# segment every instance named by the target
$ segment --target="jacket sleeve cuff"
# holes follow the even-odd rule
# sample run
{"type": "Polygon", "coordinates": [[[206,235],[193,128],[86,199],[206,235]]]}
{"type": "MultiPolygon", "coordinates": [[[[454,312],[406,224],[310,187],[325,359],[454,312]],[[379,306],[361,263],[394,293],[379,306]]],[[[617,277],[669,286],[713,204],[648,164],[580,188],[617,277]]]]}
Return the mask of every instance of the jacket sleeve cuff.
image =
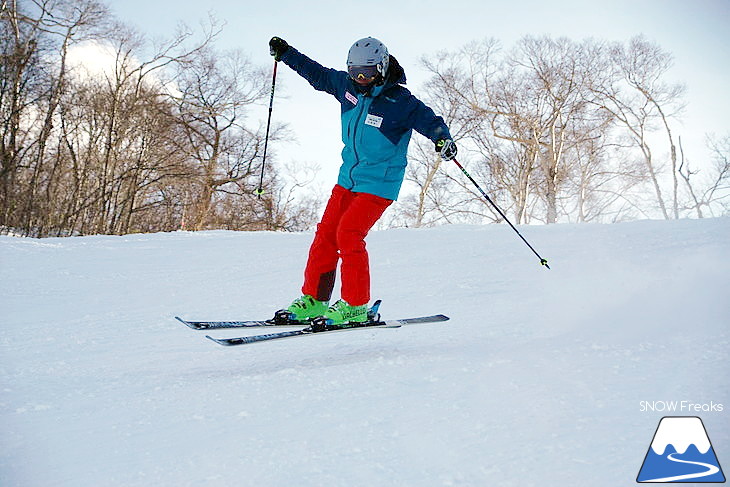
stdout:
{"type": "Polygon", "coordinates": [[[282,61],[286,64],[289,65],[289,60],[290,62],[292,56],[297,56],[295,55],[299,53],[294,47],[290,46],[289,46],[287,50],[280,56],[280,61],[282,61]]]}

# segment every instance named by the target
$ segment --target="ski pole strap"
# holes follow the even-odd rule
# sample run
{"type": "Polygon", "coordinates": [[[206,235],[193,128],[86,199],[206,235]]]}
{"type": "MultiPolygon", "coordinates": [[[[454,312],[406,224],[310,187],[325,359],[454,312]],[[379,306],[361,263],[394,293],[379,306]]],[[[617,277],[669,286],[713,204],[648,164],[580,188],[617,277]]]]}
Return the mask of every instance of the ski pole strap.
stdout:
{"type": "Polygon", "coordinates": [[[550,270],[547,260],[541,257],[538,253],[522,235],[516,227],[511,222],[507,217],[480,186],[467,171],[458,161],[455,157],[453,161],[463,173],[474,185],[486,200],[491,204],[498,213],[509,225],[517,234],[520,238],[528,247],[540,260],[540,264],[550,270]]]}

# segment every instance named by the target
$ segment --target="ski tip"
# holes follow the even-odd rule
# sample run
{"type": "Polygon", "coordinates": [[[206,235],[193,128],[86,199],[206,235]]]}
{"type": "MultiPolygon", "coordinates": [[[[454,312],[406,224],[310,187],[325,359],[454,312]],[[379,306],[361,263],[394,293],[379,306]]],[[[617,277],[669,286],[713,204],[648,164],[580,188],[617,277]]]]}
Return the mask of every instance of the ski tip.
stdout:
{"type": "Polygon", "coordinates": [[[176,316],[175,319],[176,319],[183,324],[192,329],[196,330],[200,330],[208,328],[208,326],[205,326],[199,323],[193,322],[188,321],[176,316]]]}
{"type": "Polygon", "coordinates": [[[228,341],[230,340],[224,340],[215,338],[208,335],[207,335],[204,337],[220,345],[227,346],[232,344],[228,341]]]}

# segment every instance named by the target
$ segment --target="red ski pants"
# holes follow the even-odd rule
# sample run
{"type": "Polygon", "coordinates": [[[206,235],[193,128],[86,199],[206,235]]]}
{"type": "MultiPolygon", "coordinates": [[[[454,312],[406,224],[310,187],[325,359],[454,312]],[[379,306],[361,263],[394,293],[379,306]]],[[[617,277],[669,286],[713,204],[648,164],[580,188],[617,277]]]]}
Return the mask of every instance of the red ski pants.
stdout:
{"type": "Polygon", "coordinates": [[[356,306],[367,304],[370,299],[370,283],[369,260],[364,239],[369,231],[393,201],[367,193],[354,193],[339,185],[335,185],[311,245],[302,288],[302,292],[321,301],[329,301],[334,287],[338,260],[342,258],[341,267],[341,298],[351,305],[356,306]]]}

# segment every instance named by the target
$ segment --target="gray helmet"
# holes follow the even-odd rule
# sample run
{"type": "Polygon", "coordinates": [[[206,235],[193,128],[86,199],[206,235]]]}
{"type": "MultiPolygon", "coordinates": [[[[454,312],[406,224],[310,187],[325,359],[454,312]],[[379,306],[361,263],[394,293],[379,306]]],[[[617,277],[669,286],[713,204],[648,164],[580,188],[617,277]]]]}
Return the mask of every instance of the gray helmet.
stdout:
{"type": "Polygon", "coordinates": [[[386,46],[380,41],[372,37],[366,37],[355,42],[350,49],[348,53],[347,64],[348,68],[351,66],[377,66],[377,70],[381,76],[385,77],[388,69],[389,59],[389,54],[386,46]]]}

